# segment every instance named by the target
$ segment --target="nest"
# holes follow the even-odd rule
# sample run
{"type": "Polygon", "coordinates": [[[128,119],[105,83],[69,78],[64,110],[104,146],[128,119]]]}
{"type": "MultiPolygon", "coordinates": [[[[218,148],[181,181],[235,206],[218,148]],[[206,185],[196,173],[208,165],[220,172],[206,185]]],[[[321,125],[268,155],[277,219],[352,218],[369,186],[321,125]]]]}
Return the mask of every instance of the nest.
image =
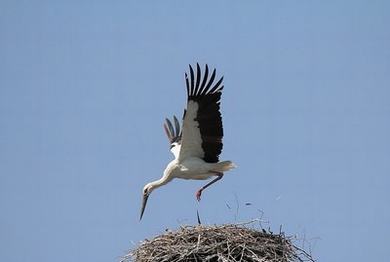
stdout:
{"type": "Polygon", "coordinates": [[[258,230],[245,226],[245,224],[236,225],[232,224],[219,226],[207,226],[203,225],[195,226],[185,226],[176,231],[169,231],[150,240],[145,240],[138,247],[122,258],[121,262],[128,262],[132,261],[139,262],[194,262],[198,261],[223,262],[227,261],[270,262],[309,261],[314,261],[308,253],[292,244],[292,238],[286,236],[281,232],[277,234],[262,229],[258,230]]]}

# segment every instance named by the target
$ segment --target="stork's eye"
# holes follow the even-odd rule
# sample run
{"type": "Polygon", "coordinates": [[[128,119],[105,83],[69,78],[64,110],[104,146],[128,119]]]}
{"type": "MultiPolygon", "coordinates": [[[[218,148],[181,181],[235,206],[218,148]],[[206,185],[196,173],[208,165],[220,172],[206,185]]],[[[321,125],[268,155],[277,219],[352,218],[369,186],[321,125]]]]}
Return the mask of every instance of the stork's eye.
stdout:
{"type": "Polygon", "coordinates": [[[170,149],[172,149],[175,145],[176,144],[171,144],[170,149]]]}

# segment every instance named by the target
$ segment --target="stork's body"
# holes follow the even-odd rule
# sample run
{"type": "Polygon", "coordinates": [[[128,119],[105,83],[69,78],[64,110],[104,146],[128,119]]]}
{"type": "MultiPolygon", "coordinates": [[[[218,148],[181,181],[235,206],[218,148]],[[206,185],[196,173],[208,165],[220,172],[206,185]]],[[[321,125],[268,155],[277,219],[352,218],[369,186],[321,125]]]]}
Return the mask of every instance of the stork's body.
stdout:
{"type": "Polygon", "coordinates": [[[196,197],[199,202],[203,190],[223,177],[223,173],[235,167],[231,161],[225,161],[219,162],[219,156],[223,148],[222,139],[223,135],[222,118],[219,110],[222,87],[223,76],[218,82],[214,83],[216,71],[215,68],[209,79],[208,76],[209,71],[207,64],[203,76],[197,63],[196,77],[190,65],[190,80],[185,73],[188,99],[187,100],[187,108],[184,112],[182,129],[175,115],[173,118],[173,124],[168,118],[164,125],[164,129],[171,144],[171,151],[176,158],[168,164],[161,178],[145,185],[143,192],[143,200],[140,219],[141,219],[150,193],[156,188],[166,184],[175,178],[198,180],[204,180],[214,177],[214,180],[204,186],[196,192],[196,197]]]}
{"type": "Polygon", "coordinates": [[[230,161],[226,161],[218,163],[208,163],[201,159],[196,157],[192,157],[180,162],[175,159],[169,163],[164,172],[164,177],[171,178],[178,178],[196,180],[205,180],[217,175],[218,173],[222,173],[229,170],[233,165],[230,161]]]}

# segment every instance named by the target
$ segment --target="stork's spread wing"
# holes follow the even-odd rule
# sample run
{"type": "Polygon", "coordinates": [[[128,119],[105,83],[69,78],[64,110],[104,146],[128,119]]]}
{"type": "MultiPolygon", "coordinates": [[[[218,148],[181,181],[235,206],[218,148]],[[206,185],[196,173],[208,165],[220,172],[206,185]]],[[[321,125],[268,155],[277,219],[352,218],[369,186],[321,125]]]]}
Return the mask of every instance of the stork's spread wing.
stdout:
{"type": "Polygon", "coordinates": [[[209,67],[206,65],[203,75],[197,63],[196,78],[190,65],[190,80],[185,73],[188,98],[186,110],[183,117],[182,138],[182,143],[179,156],[179,160],[183,160],[189,157],[196,157],[203,158],[206,162],[215,163],[219,161],[219,156],[223,148],[222,140],[223,134],[222,119],[220,111],[220,101],[223,87],[222,83],[223,77],[218,81],[214,83],[216,70],[214,69],[209,79],[209,67]]]}
{"type": "Polygon", "coordinates": [[[181,143],[181,136],[182,136],[180,128],[180,124],[176,116],[173,116],[173,120],[174,126],[172,123],[169,119],[166,118],[164,125],[164,129],[169,140],[170,144],[170,150],[175,157],[175,159],[177,159],[180,151],[181,143]]]}
{"type": "Polygon", "coordinates": [[[180,124],[176,116],[173,116],[173,118],[174,126],[173,126],[171,121],[167,118],[165,119],[164,128],[165,131],[170,143],[172,144],[175,142],[179,143],[181,139],[181,135],[180,124]]]}

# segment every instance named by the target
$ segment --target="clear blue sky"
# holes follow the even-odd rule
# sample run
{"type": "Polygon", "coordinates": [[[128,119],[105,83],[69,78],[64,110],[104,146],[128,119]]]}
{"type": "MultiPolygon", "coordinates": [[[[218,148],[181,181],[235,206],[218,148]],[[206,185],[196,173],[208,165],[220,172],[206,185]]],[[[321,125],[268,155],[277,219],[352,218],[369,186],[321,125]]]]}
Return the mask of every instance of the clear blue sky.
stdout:
{"type": "Polygon", "coordinates": [[[198,1],[13,1],[2,0],[0,7],[0,260],[9,262],[30,261],[115,261],[137,242],[183,224],[195,224],[197,208],[204,223],[220,223],[244,221],[262,216],[266,224],[276,231],[282,225],[287,234],[307,239],[318,261],[387,261],[390,230],[390,135],[390,5],[388,1],[198,1]],[[142,188],[145,183],[160,177],[165,166],[172,159],[162,127],[164,117],[182,113],[185,102],[184,72],[189,64],[209,64],[226,77],[222,105],[225,133],[223,159],[235,161],[239,168],[226,174],[223,180],[205,192],[199,205],[193,194],[205,182],[177,180],[152,193],[142,222],[138,222],[142,188]]]}

